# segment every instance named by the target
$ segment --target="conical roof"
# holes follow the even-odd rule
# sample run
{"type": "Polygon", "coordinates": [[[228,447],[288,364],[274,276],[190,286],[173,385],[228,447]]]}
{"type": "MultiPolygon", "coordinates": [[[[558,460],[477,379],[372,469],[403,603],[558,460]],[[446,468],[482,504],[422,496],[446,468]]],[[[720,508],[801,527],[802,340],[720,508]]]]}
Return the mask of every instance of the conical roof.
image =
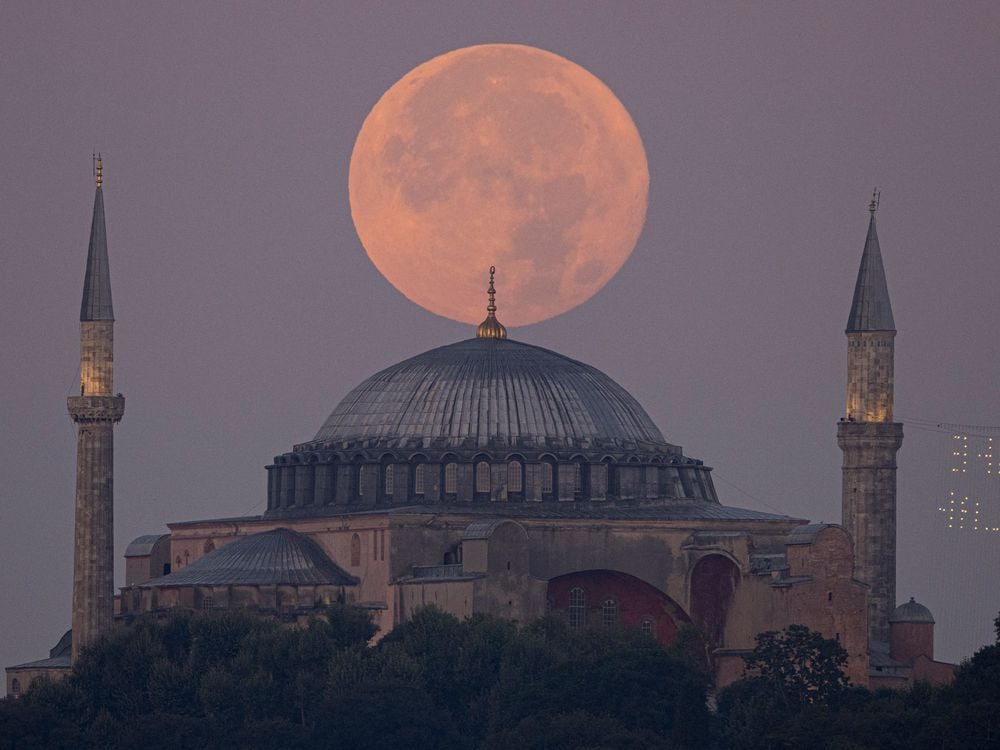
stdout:
{"type": "Polygon", "coordinates": [[[112,301],[105,221],[102,187],[99,182],[96,190],[80,317],[80,321],[114,320],[112,301]]]}
{"type": "Polygon", "coordinates": [[[870,209],[870,221],[861,263],[859,270],[846,332],[895,331],[895,327],[876,227],[874,200],[870,209]]]}
{"type": "Polygon", "coordinates": [[[323,551],[315,541],[299,533],[286,528],[279,528],[271,531],[258,533],[241,538],[211,552],[179,571],[146,582],[141,586],[149,588],[184,586],[264,585],[356,585],[358,580],[336,565],[323,551]]]}

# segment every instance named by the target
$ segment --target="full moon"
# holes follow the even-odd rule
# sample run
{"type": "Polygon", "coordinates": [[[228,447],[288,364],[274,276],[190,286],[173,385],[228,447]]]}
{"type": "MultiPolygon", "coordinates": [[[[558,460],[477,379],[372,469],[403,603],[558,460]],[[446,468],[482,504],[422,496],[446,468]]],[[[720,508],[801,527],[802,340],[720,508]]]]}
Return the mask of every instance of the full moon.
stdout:
{"type": "Polygon", "coordinates": [[[505,325],[524,325],[544,320],[577,306],[600,290],[629,257],[641,231],[646,213],[649,177],[642,140],[628,112],[608,87],[584,68],[551,52],[522,45],[490,44],[453,50],[411,70],[382,96],[363,123],[352,153],[349,176],[350,209],[360,240],[375,266],[406,298],[439,315],[474,324],[484,319],[489,268],[496,265],[498,317],[505,325]]]}

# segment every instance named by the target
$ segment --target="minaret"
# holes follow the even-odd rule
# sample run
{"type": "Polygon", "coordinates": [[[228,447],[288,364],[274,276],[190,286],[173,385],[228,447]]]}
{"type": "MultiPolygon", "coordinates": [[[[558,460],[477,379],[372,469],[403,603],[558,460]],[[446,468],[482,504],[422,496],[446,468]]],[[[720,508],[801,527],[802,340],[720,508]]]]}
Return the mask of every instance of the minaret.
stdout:
{"type": "Polygon", "coordinates": [[[81,309],[80,394],[69,397],[68,408],[71,417],[78,427],[75,505],[74,572],[72,615],[72,655],[74,661],[82,649],[111,627],[113,615],[113,427],[123,416],[125,398],[120,394],[115,395],[113,385],[113,317],[102,186],[102,163],[98,155],[95,168],[96,190],[81,309]]]}
{"type": "Polygon", "coordinates": [[[838,443],[843,453],[842,484],[842,505],[843,523],[853,538],[855,547],[855,577],[869,585],[869,642],[889,643],[888,617],[895,608],[896,544],[896,456],[903,439],[902,424],[893,421],[893,380],[895,328],[876,228],[876,214],[879,196],[876,191],[869,207],[870,221],[846,331],[848,342],[848,373],[846,414],[838,426],[838,443]]]}

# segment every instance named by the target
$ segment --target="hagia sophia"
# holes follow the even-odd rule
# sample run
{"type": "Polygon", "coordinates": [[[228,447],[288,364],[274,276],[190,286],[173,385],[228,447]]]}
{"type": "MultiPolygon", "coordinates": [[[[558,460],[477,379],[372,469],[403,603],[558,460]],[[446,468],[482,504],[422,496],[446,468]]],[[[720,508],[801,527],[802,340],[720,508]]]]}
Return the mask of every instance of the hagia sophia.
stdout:
{"type": "Polygon", "coordinates": [[[687,624],[698,628],[718,688],[738,679],[758,634],[800,623],[840,643],[848,654],[848,675],[855,685],[902,688],[917,680],[948,682],[954,666],[933,660],[934,617],[914,600],[896,606],[896,456],[904,433],[893,417],[893,342],[896,334],[876,228],[877,203],[874,199],[847,325],[847,399],[835,436],[843,454],[843,524],[814,524],[797,517],[732,507],[721,503],[708,465],[663,435],[640,404],[608,374],[555,352],[509,338],[502,322],[502,288],[490,270],[486,317],[470,339],[440,346],[374,374],[346,392],[313,436],[277,455],[266,467],[266,510],[262,515],[187,520],[133,541],[125,550],[126,574],[116,592],[113,571],[113,432],[126,404],[113,387],[113,314],[101,171],[99,166],[82,304],[80,392],[68,400],[78,437],[72,629],[45,659],[7,668],[7,694],[16,696],[39,677],[64,675],[79,652],[118,622],[177,609],[248,608],[293,624],[315,615],[326,603],[343,602],[367,608],[383,635],[428,604],[462,617],[485,612],[522,623],[547,613],[565,618],[569,625],[633,627],[668,645],[687,624]]]}

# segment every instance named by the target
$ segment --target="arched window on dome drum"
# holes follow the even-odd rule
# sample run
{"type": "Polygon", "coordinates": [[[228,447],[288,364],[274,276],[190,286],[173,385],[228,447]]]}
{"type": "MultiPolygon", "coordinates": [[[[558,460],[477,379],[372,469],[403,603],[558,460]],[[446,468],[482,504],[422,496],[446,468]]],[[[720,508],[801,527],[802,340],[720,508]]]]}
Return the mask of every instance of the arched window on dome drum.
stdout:
{"type": "Polygon", "coordinates": [[[352,536],[350,546],[350,565],[353,567],[359,567],[361,563],[361,540],[359,535],[355,533],[352,536]]]}
{"type": "Polygon", "coordinates": [[[394,464],[390,464],[385,465],[384,476],[384,493],[387,497],[391,497],[394,493],[394,475],[395,471],[394,464]]]}
{"type": "Polygon", "coordinates": [[[607,627],[615,626],[618,621],[618,602],[613,598],[607,598],[602,603],[602,624],[607,627]]]}
{"type": "Polygon", "coordinates": [[[426,471],[424,463],[419,463],[414,468],[414,478],[413,482],[414,490],[414,494],[419,495],[425,495],[425,477],[426,471]]]}
{"type": "Polygon", "coordinates": [[[609,468],[607,463],[600,463],[595,468],[595,481],[597,485],[594,492],[601,497],[607,497],[610,492],[609,479],[609,468]]]}
{"type": "Polygon", "coordinates": [[[554,475],[553,464],[544,461],[541,466],[541,491],[543,495],[552,495],[554,492],[554,475]]]}
{"type": "Polygon", "coordinates": [[[510,460],[507,466],[507,474],[508,492],[519,494],[523,492],[523,465],[520,461],[514,460],[510,460]]]}
{"type": "Polygon", "coordinates": [[[572,588],[569,593],[568,620],[569,627],[578,627],[586,624],[586,594],[582,588],[572,588]]]}
{"type": "Polygon", "coordinates": [[[574,463],[574,469],[573,473],[574,479],[574,490],[573,495],[576,500],[589,500],[589,465],[581,460],[579,460],[574,463]]]}
{"type": "Polygon", "coordinates": [[[444,493],[451,495],[455,495],[457,492],[458,474],[458,468],[457,463],[451,462],[445,465],[444,470],[444,493]]]}
{"type": "Polygon", "coordinates": [[[477,494],[489,494],[491,490],[490,463],[486,461],[480,461],[476,463],[475,472],[475,485],[477,494]]]}

